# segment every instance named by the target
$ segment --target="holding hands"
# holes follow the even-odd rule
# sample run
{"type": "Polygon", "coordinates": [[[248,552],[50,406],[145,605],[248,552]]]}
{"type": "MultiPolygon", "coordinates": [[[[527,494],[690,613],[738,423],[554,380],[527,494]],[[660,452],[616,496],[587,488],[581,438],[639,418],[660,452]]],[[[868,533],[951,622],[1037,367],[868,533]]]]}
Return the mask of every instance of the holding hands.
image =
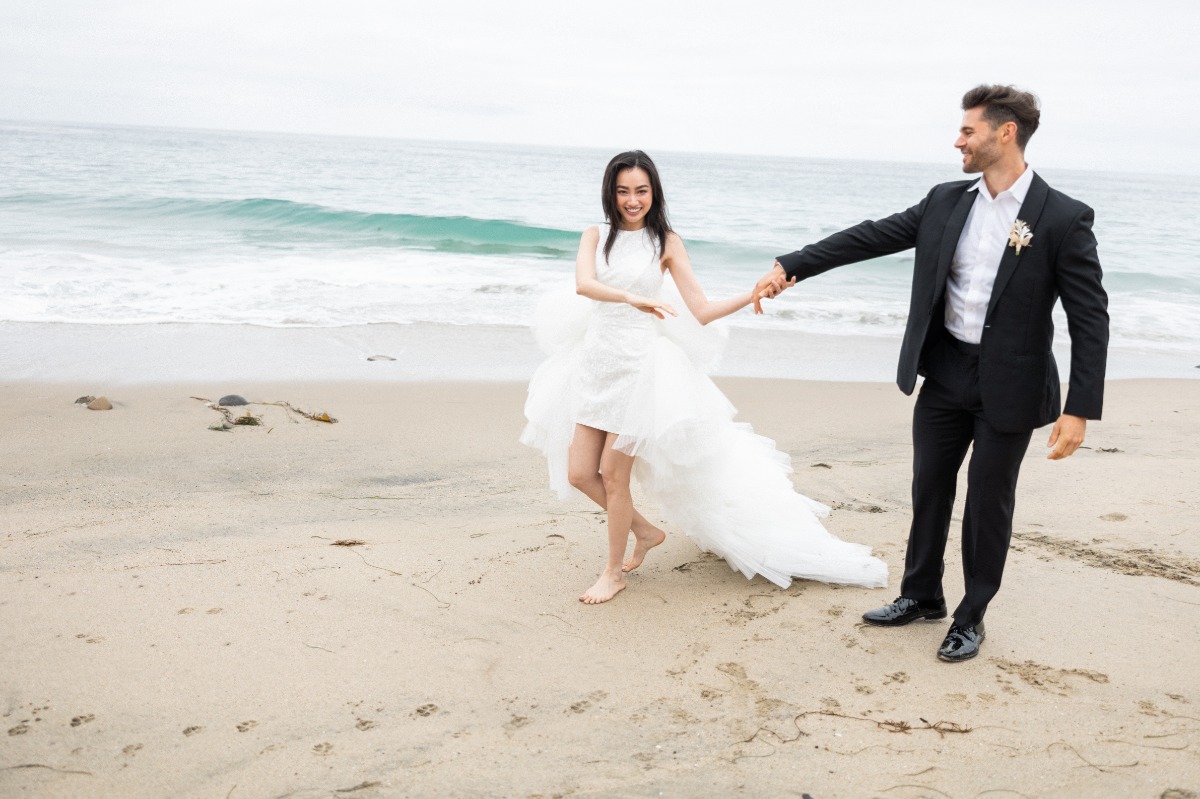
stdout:
{"type": "Polygon", "coordinates": [[[755,314],[763,314],[761,303],[761,299],[773,299],[786,289],[796,284],[797,278],[787,279],[785,271],[779,263],[775,262],[772,269],[757,282],[752,294],[754,309],[755,314]]]}

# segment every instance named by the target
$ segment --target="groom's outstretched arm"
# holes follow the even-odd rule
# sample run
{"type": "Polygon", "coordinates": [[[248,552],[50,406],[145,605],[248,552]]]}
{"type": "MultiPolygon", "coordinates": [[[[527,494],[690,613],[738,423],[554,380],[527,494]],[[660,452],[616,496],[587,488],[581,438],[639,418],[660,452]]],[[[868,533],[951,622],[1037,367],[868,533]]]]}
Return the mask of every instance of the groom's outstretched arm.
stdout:
{"type": "Polygon", "coordinates": [[[880,220],[868,220],[786,255],[779,256],[775,261],[782,267],[787,279],[803,280],[840,266],[902,251],[915,246],[918,228],[929,200],[928,196],[919,203],[904,211],[880,220]]]}
{"type": "Polygon", "coordinates": [[[868,220],[809,245],[798,251],[778,257],[771,271],[760,280],[755,289],[755,311],[761,313],[760,298],[773,297],[788,286],[836,267],[902,251],[914,247],[919,226],[929,200],[928,194],[921,202],[904,211],[880,220],[868,220]]]}

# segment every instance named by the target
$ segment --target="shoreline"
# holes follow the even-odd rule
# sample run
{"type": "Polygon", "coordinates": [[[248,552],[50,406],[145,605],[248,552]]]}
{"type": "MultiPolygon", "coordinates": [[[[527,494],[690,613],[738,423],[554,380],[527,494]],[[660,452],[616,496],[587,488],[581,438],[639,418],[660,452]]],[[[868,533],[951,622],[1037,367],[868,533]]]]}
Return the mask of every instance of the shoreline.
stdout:
{"type": "MultiPolygon", "coordinates": [[[[1181,796],[1200,787],[1199,693],[1187,664],[1200,659],[1200,544],[1195,535],[1200,382],[1130,379],[1110,384],[1104,421],[1089,425],[1086,448],[1064,462],[1045,461],[1039,430],[1025,460],[1005,584],[991,607],[982,655],[966,664],[944,665],[934,657],[944,624],[867,629],[857,615],[894,597],[902,570],[909,509],[911,400],[890,384],[717,378],[744,420],[792,457],[796,489],[835,507],[825,526],[841,538],[870,545],[891,567],[890,588],[872,591],[799,581],[783,592],[760,578],[749,582],[672,527],[619,597],[598,607],[576,601],[604,563],[603,517],[582,498],[559,502],[547,487],[542,457],[519,443],[523,381],[389,382],[303,380],[223,382],[219,390],[333,415],[336,425],[309,421],[278,405],[251,405],[262,426],[211,431],[220,416],[192,396],[220,396],[206,379],[123,386],[110,392],[114,411],[90,411],[71,404],[79,391],[60,382],[9,382],[0,434],[12,464],[0,510],[0,672],[4,677],[0,794],[200,797],[335,793],[437,796],[783,795],[789,790],[825,799],[871,795],[1181,796]]],[[[947,554],[946,597],[962,594],[957,542],[961,496],[947,554]]]]}
{"type": "MultiPolygon", "coordinates": [[[[544,357],[529,328],[509,325],[375,324],[323,328],[283,328],[238,324],[199,324],[165,323],[96,325],[64,323],[0,322],[0,383],[39,382],[133,384],[218,380],[411,382],[437,380],[527,381],[544,357]],[[395,360],[367,361],[376,354],[395,360]]],[[[901,337],[848,336],[730,327],[729,343],[714,376],[813,381],[893,382],[901,337]]],[[[1109,356],[1108,379],[1200,379],[1200,355],[1112,347],[1109,356]]],[[[1055,353],[1064,382],[1069,374],[1069,340],[1060,334],[1055,353]]]]}

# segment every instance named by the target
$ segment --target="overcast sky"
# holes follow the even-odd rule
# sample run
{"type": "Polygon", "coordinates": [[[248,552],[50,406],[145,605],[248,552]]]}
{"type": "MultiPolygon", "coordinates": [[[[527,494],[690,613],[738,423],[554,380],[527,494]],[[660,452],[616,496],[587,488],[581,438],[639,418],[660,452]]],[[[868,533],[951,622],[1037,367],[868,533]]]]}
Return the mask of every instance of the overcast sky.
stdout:
{"type": "Polygon", "coordinates": [[[202,3],[130,0],[4,0],[0,13],[0,119],[112,123],[582,146],[951,162],[962,92],[980,82],[1012,83],[1036,92],[1043,101],[1042,127],[1029,146],[1028,160],[1037,166],[1200,174],[1200,55],[1200,3],[1192,1],[959,3],[882,0],[667,2],[468,2],[213,0],[202,3]]]}

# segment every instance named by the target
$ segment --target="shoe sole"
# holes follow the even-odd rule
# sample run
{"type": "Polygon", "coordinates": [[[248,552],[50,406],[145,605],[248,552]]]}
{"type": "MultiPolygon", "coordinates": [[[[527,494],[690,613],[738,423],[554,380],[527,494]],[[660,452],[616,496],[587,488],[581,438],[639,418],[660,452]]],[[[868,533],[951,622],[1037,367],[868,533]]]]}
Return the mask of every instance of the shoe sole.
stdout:
{"type": "Polygon", "coordinates": [[[863,617],[863,621],[871,626],[892,627],[904,626],[918,620],[931,621],[935,621],[945,619],[948,615],[948,611],[942,610],[920,615],[916,615],[901,621],[885,621],[871,620],[863,617]]]}

